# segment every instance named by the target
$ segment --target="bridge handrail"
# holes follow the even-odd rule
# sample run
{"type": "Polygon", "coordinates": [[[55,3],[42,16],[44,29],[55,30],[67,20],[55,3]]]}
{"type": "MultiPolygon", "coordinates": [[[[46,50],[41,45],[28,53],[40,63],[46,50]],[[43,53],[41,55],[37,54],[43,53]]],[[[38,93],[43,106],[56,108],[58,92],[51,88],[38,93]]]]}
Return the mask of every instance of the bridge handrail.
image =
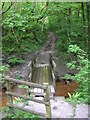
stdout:
{"type": "Polygon", "coordinates": [[[49,88],[49,84],[48,83],[44,83],[44,85],[40,85],[35,83],[27,82],[28,81],[19,80],[11,78],[8,76],[6,76],[5,79],[7,83],[7,93],[6,91],[8,100],[7,104],[8,108],[9,106],[10,113],[13,113],[14,112],[13,108],[14,108],[25,111],[31,113],[42,116],[46,118],[51,118],[51,112],[50,103],[49,88]],[[30,86],[35,88],[39,88],[44,89],[44,101],[39,100],[29,97],[31,96],[26,96],[15,93],[14,94],[11,90],[11,82],[12,82],[25,85],[30,86]],[[12,96],[21,98],[27,100],[28,100],[39,103],[44,104],[45,104],[46,110],[46,114],[40,113],[36,111],[29,110],[24,107],[21,107],[13,103],[13,99],[12,96]]]}
{"type": "Polygon", "coordinates": [[[9,77],[11,76],[6,76],[5,79],[6,81],[11,82],[17,83],[20,84],[26,85],[30,87],[36,88],[47,89],[47,88],[42,85],[37,84],[32,82],[28,82],[23,80],[19,80],[12,78],[9,77]]]}

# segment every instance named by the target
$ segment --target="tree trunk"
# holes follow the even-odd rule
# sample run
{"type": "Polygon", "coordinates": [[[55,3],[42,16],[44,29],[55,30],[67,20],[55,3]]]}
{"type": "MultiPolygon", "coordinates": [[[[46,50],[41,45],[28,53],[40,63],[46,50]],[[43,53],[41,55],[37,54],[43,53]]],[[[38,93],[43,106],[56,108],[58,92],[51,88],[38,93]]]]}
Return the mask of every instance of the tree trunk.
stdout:
{"type": "Polygon", "coordinates": [[[71,6],[69,9],[69,37],[70,35],[70,30],[71,24],[70,26],[71,22],[71,6]]]}
{"type": "Polygon", "coordinates": [[[20,50],[21,48],[21,44],[20,37],[18,35],[17,41],[17,45],[18,57],[21,58],[20,50]]]}
{"type": "MultiPolygon", "coordinates": [[[[86,3],[87,9],[87,15],[88,27],[88,45],[90,45],[90,3],[88,2],[86,3]]],[[[90,47],[88,46],[87,46],[88,48],[88,53],[90,49],[90,47]]]]}
{"type": "Polygon", "coordinates": [[[71,7],[69,7],[69,14],[68,23],[69,31],[67,32],[69,43],[70,41],[70,35],[71,31],[70,33],[71,27],[71,7]]]}
{"type": "Polygon", "coordinates": [[[84,33],[85,31],[85,15],[84,8],[84,4],[85,3],[81,2],[82,14],[83,19],[83,23],[84,33]]]}

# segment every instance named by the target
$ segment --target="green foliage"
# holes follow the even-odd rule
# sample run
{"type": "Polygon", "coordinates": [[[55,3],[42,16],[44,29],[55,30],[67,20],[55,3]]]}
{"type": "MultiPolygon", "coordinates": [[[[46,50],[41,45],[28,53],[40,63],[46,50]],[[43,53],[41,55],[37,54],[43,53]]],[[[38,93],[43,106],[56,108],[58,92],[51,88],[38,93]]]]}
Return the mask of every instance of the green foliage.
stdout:
{"type": "MultiPolygon", "coordinates": [[[[2,39],[2,49],[4,54],[8,56],[8,55],[13,58],[11,58],[9,59],[9,63],[15,65],[19,63],[22,63],[21,56],[22,55],[28,52],[30,53],[31,52],[36,50],[40,48],[40,46],[44,43],[45,39],[46,36],[48,31],[47,22],[44,25],[43,29],[42,31],[42,26],[45,20],[46,16],[44,9],[41,13],[39,6],[40,7],[38,2],[37,6],[36,3],[29,3],[25,2],[27,3],[22,3],[22,5],[21,9],[22,13],[20,13],[20,6],[19,8],[20,3],[16,3],[14,7],[15,8],[10,9],[4,16],[3,14],[2,23],[3,28],[2,31],[3,34],[2,39]],[[12,57],[13,54],[15,57],[16,58],[12,57]],[[20,58],[17,58],[18,57],[20,58]]],[[[8,8],[9,3],[5,3],[5,6],[3,7],[8,6],[5,8],[8,8]]],[[[42,8],[44,4],[45,3],[42,3],[42,8]]]]}
{"type": "Polygon", "coordinates": [[[68,51],[69,55],[71,53],[75,55],[77,59],[75,60],[77,61],[73,60],[69,63],[67,63],[67,67],[71,69],[75,69],[77,70],[77,74],[76,72],[75,76],[66,75],[65,78],[70,79],[72,79],[77,82],[79,86],[78,91],[77,93],[72,95],[71,97],[69,93],[70,100],[74,100],[76,102],[83,102],[87,103],[89,102],[88,99],[89,94],[88,91],[88,71],[89,73],[88,68],[88,64],[90,63],[88,59],[87,60],[87,55],[81,48],[76,45],[70,45],[68,51]]]}
{"type": "Polygon", "coordinates": [[[87,11],[86,4],[84,4],[85,25],[84,25],[86,30],[84,32],[83,25],[83,16],[81,7],[81,3],[77,4],[79,3],[66,3],[60,2],[62,3],[50,3],[48,11],[49,17],[49,21],[50,19],[49,24],[50,24],[49,27],[50,30],[55,32],[58,37],[58,40],[56,44],[56,49],[58,56],[63,57],[65,57],[66,53],[67,49],[68,51],[68,46],[72,44],[76,44],[80,46],[82,49],[86,51],[88,46],[88,30],[87,13],[86,15],[87,11]],[[71,11],[71,12],[69,11],[70,9],[71,11]]]}
{"type": "Polygon", "coordinates": [[[18,74],[16,74],[15,79],[20,80],[20,75],[18,74]]]}
{"type": "Polygon", "coordinates": [[[5,117],[3,118],[19,118],[17,119],[21,118],[25,118],[34,119],[36,120],[39,119],[39,116],[25,112],[20,110],[14,109],[14,114],[10,114],[9,112],[9,108],[7,107],[3,107],[2,112],[5,113],[5,117]]]}
{"type": "MultiPolygon", "coordinates": [[[[21,89],[26,89],[27,93],[29,93],[31,89],[32,88],[27,87],[29,86],[23,85],[22,85],[17,86],[21,89]]],[[[31,95],[30,96],[31,98],[31,95]]]]}
{"type": "MultiPolygon", "coordinates": [[[[77,99],[81,101],[87,102],[88,90],[88,64],[89,62],[87,58],[87,52],[83,52],[88,50],[88,32],[89,34],[88,27],[89,29],[88,22],[88,16],[87,7],[86,3],[83,3],[84,7],[84,9],[83,10],[81,6],[81,2],[79,3],[75,2],[77,3],[71,2],[72,3],[56,2],[36,2],[38,3],[32,2],[22,2],[22,6],[20,2],[16,2],[14,6],[5,13],[2,17],[2,51],[4,55],[8,57],[8,63],[11,65],[15,65],[23,63],[22,57],[25,53],[29,53],[38,49],[39,49],[44,42],[46,38],[48,31],[54,31],[58,37],[58,41],[56,43],[56,51],[58,56],[61,57],[66,57],[66,59],[71,58],[69,63],[66,64],[68,68],[77,70],[77,74],[75,74],[75,76],[66,75],[67,79],[71,78],[76,81],[79,85],[78,93],[80,93],[79,96],[75,94],[72,96],[78,96],[74,99],[77,99]],[[67,49],[68,51],[68,56],[67,53],[67,49]],[[85,18],[82,17],[85,16],[85,18]],[[84,11],[84,16],[83,14],[84,11]],[[69,45],[69,50],[68,48],[69,45]]],[[[5,3],[5,7],[4,5],[2,12],[3,11],[9,7],[10,3],[5,3]]]]}
{"type": "Polygon", "coordinates": [[[9,65],[3,65],[1,66],[0,67],[0,72],[4,72],[8,71],[9,67],[9,65]]]}
{"type": "Polygon", "coordinates": [[[4,65],[0,66],[0,77],[1,79],[0,80],[3,80],[5,75],[5,72],[9,70],[9,65],[4,65]]]}
{"type": "Polygon", "coordinates": [[[80,98],[81,92],[76,92],[75,94],[74,92],[72,96],[70,93],[68,93],[69,97],[69,99],[68,97],[66,101],[70,102],[74,107],[76,104],[77,103],[81,103],[83,100],[83,98],[80,98]]]}
{"type": "Polygon", "coordinates": [[[10,58],[9,59],[9,64],[12,65],[16,65],[20,64],[24,62],[25,61],[19,58],[13,57],[12,57],[10,58]]]}

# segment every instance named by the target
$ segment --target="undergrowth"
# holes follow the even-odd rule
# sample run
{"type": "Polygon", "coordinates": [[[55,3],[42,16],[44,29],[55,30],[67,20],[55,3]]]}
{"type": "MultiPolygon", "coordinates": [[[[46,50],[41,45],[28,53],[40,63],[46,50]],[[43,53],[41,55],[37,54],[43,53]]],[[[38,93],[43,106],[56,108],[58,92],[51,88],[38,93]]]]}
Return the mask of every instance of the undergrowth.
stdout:
{"type": "Polygon", "coordinates": [[[36,115],[22,111],[17,109],[13,109],[14,111],[15,112],[11,114],[9,111],[9,108],[8,107],[4,107],[3,106],[2,111],[4,114],[4,119],[15,118],[19,119],[20,118],[24,119],[23,118],[25,119],[26,118],[38,120],[37,119],[39,120],[40,117],[37,115],[36,115]]]}
{"type": "Polygon", "coordinates": [[[88,76],[89,72],[88,70],[88,66],[90,62],[87,57],[87,53],[81,49],[81,48],[76,45],[70,45],[68,49],[68,54],[74,54],[75,58],[73,58],[68,64],[67,62],[67,67],[71,70],[76,69],[77,71],[77,73],[76,74],[72,76],[67,74],[65,76],[66,79],[71,79],[75,81],[78,85],[78,90],[77,88],[76,94],[75,92],[72,96],[70,93],[68,93],[69,97],[67,100],[68,101],[71,103],[85,103],[90,104],[90,101],[88,100],[89,96],[88,85],[89,85],[88,76]]]}

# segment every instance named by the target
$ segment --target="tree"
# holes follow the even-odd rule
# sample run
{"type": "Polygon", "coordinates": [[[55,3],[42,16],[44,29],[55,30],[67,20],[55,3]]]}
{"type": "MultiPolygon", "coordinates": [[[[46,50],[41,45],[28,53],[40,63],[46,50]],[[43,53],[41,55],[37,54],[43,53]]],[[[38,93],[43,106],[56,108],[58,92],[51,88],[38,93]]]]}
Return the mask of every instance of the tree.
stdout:
{"type": "Polygon", "coordinates": [[[84,8],[84,4],[85,3],[81,2],[82,13],[83,23],[84,33],[85,31],[85,15],[84,8]]]}
{"type": "MultiPolygon", "coordinates": [[[[87,8],[87,15],[88,27],[88,46],[89,44],[90,46],[90,3],[87,2],[86,4],[87,8]]],[[[89,53],[90,47],[89,46],[88,47],[89,48],[88,51],[89,53]]]]}

